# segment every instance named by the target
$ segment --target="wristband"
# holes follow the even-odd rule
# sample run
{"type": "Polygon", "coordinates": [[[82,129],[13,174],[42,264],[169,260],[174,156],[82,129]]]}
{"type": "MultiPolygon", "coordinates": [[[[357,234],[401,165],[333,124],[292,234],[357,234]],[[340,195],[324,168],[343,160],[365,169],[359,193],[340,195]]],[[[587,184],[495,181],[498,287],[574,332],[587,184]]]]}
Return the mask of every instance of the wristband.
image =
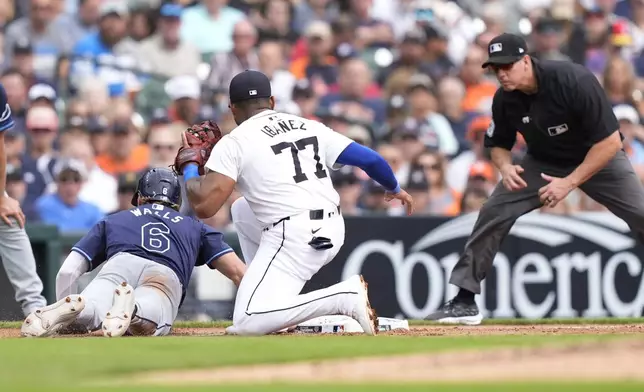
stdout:
{"type": "Polygon", "coordinates": [[[389,192],[393,192],[391,193],[396,194],[400,192],[401,190],[401,188],[399,184],[397,184],[395,189],[389,192]]]}
{"type": "Polygon", "coordinates": [[[184,180],[187,181],[193,178],[195,178],[199,177],[198,169],[197,165],[193,163],[189,163],[183,170],[183,172],[184,180]]]}

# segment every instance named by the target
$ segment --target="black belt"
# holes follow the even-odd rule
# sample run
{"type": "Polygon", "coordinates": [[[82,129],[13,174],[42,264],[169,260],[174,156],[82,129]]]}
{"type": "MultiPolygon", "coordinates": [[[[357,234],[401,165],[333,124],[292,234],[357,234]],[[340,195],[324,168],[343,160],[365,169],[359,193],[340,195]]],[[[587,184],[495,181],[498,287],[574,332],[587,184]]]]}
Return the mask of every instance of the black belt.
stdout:
{"type": "MultiPolygon", "coordinates": [[[[310,210],[309,213],[309,218],[312,220],[321,220],[325,218],[325,210],[323,209],[319,209],[317,210],[310,210]]],[[[290,217],[285,217],[265,228],[264,230],[268,230],[270,227],[274,227],[280,223],[286,220],[290,220],[290,217]]],[[[328,218],[330,217],[337,212],[339,215],[341,211],[340,206],[337,206],[335,210],[330,212],[327,212],[326,217],[328,218]]]]}
{"type": "MultiPolygon", "coordinates": [[[[311,220],[322,220],[324,217],[324,212],[323,208],[318,210],[310,210],[309,215],[311,220]]],[[[332,211],[327,214],[327,217],[331,217],[335,212],[336,211],[332,211]]],[[[338,207],[336,208],[338,215],[340,212],[340,206],[336,206],[338,207]]]]}

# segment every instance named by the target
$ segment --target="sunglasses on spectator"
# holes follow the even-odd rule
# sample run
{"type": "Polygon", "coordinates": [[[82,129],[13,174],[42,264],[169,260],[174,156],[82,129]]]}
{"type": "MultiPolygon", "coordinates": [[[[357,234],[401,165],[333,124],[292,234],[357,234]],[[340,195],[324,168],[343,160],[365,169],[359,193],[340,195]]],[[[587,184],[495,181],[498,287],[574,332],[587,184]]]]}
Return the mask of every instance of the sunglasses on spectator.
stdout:
{"type": "Polygon", "coordinates": [[[255,37],[251,34],[245,34],[241,33],[243,34],[233,34],[232,37],[234,39],[241,39],[251,38],[255,37]]]}
{"type": "Polygon", "coordinates": [[[81,179],[80,175],[75,175],[71,174],[73,175],[63,175],[59,177],[58,181],[62,183],[78,183],[82,182],[82,177],[81,179]]]}
{"type": "Polygon", "coordinates": [[[51,133],[55,131],[53,129],[43,128],[30,128],[29,131],[36,134],[42,134],[51,133]]]}
{"type": "Polygon", "coordinates": [[[420,164],[420,167],[424,168],[422,169],[427,169],[437,171],[441,169],[441,165],[439,163],[436,163],[432,164],[420,164]]]}
{"type": "Polygon", "coordinates": [[[418,135],[414,134],[404,134],[400,136],[400,140],[405,141],[418,141],[419,139],[418,135]]]}
{"type": "Polygon", "coordinates": [[[167,151],[173,151],[177,149],[178,147],[173,144],[155,144],[151,145],[151,148],[156,151],[166,150],[167,151]]]}
{"type": "Polygon", "coordinates": [[[30,7],[32,11],[48,11],[53,9],[54,8],[50,5],[33,5],[30,7]]]}

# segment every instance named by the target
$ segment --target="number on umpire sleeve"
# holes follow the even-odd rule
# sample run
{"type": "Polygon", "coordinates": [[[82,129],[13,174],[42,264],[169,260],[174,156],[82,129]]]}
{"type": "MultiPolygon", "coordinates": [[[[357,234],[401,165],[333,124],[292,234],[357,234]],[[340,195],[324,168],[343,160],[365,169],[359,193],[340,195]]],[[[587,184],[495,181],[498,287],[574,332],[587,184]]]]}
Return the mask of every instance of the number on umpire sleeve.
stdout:
{"type": "Polygon", "coordinates": [[[141,246],[148,251],[158,253],[166,253],[170,248],[170,238],[167,236],[170,234],[170,230],[164,223],[158,222],[149,222],[141,227],[141,246]]]}

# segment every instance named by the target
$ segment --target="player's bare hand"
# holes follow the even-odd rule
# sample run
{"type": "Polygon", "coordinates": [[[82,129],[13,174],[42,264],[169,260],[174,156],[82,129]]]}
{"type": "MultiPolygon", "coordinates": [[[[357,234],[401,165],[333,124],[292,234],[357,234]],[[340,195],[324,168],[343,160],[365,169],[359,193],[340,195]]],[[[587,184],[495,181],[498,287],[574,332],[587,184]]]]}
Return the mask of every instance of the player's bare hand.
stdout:
{"type": "Polygon", "coordinates": [[[13,226],[13,223],[10,218],[15,218],[20,228],[24,228],[25,220],[25,216],[22,210],[18,201],[14,199],[7,196],[3,196],[5,197],[0,198],[0,217],[8,226],[13,226]]]}
{"type": "Polygon", "coordinates": [[[386,201],[390,201],[394,199],[399,199],[406,208],[407,215],[411,215],[414,211],[414,205],[413,198],[405,191],[401,189],[399,193],[385,192],[385,197],[384,195],[386,201]]]}
{"type": "Polygon", "coordinates": [[[520,165],[515,165],[509,164],[502,167],[500,171],[501,171],[502,179],[503,184],[507,190],[512,191],[519,190],[527,187],[527,184],[520,175],[525,171],[520,165]]]}
{"type": "Polygon", "coordinates": [[[538,193],[541,201],[544,205],[553,208],[561,201],[565,199],[566,197],[574,188],[572,183],[569,179],[553,177],[542,173],[542,178],[549,182],[548,184],[539,189],[538,193]]]}

